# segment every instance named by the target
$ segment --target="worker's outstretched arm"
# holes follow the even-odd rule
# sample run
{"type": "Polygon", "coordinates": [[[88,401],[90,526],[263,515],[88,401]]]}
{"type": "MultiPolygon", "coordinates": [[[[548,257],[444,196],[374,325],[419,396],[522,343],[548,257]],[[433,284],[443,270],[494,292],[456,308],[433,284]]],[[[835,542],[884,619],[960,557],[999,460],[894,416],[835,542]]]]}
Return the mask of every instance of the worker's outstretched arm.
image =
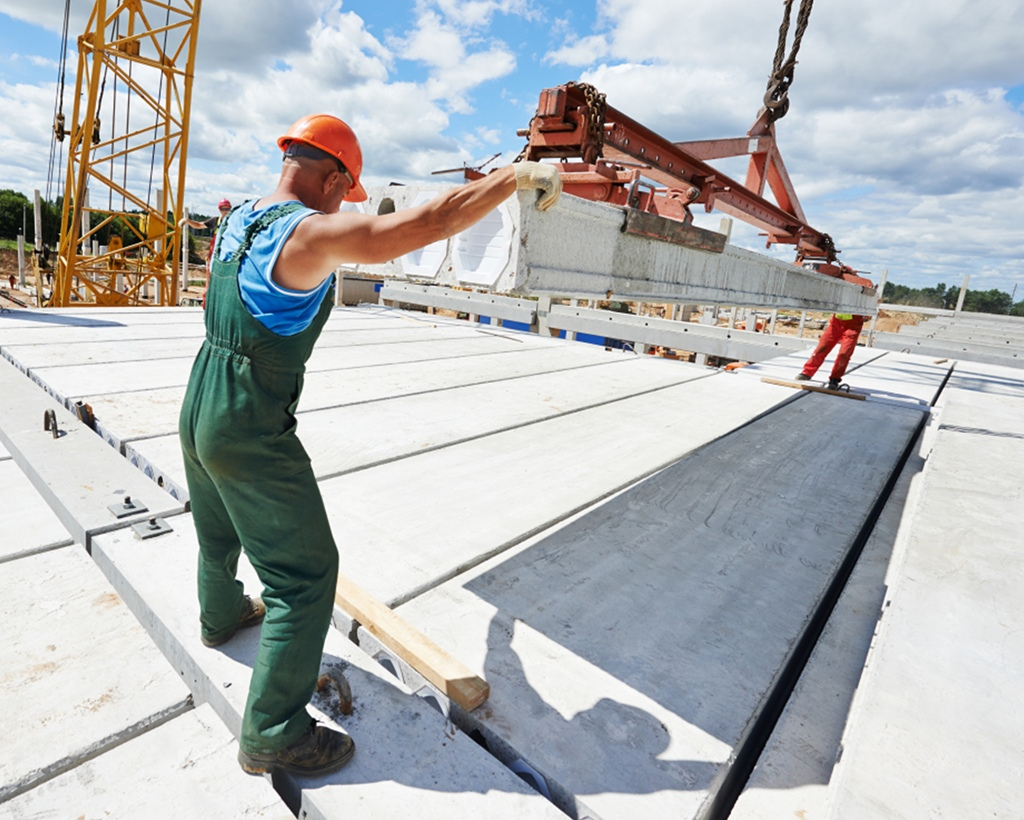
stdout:
{"type": "Polygon", "coordinates": [[[309,216],[301,222],[283,248],[274,270],[274,280],[285,287],[304,291],[315,287],[341,264],[372,264],[385,262],[449,237],[475,224],[518,189],[540,190],[537,207],[545,211],[559,198],[562,183],[555,165],[524,161],[495,171],[481,179],[447,190],[423,205],[384,215],[374,216],[348,212],[309,216]]]}

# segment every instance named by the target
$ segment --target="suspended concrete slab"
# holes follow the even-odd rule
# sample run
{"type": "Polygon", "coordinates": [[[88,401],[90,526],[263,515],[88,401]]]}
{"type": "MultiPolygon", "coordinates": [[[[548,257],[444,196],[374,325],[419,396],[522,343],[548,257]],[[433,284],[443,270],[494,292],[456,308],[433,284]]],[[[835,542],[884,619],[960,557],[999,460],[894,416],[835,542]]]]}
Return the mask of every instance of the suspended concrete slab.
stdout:
{"type": "MultiPolygon", "coordinates": [[[[559,811],[467,736],[457,729],[425,699],[414,695],[342,634],[330,629],[325,645],[322,671],[341,672],[352,690],[352,715],[342,715],[335,697],[315,695],[312,714],[349,732],[358,746],[353,762],[335,774],[319,778],[294,779],[284,774],[275,784],[299,817],[332,819],[341,817],[408,818],[411,811],[418,819],[445,820],[487,818],[563,818],[559,811]]],[[[194,593],[198,548],[190,514],[174,518],[174,531],[139,543],[123,532],[105,534],[96,540],[93,556],[165,654],[181,672],[199,702],[208,702],[233,735],[238,736],[260,630],[242,630],[225,646],[208,650],[200,641],[198,604],[194,593]]],[[[238,573],[251,593],[261,590],[253,570],[243,556],[238,573]]]]}
{"type": "Polygon", "coordinates": [[[0,604],[0,687],[0,721],[5,741],[0,747],[0,804],[191,708],[189,691],[81,547],[69,547],[11,560],[3,564],[5,592],[0,604]]]}
{"type": "Polygon", "coordinates": [[[294,817],[265,778],[239,777],[235,740],[207,704],[166,722],[94,758],[83,761],[73,769],[18,796],[4,806],[5,815],[14,818],[67,816],[69,811],[80,817],[197,817],[266,818],[270,820],[287,820],[294,817]]]}
{"type": "Polygon", "coordinates": [[[913,513],[899,571],[886,596],[882,621],[843,738],[843,757],[837,764],[825,817],[838,819],[878,816],[1009,817],[1018,814],[1024,794],[1024,762],[1019,751],[1024,722],[1020,681],[1024,678],[1024,642],[1019,624],[1024,620],[1024,566],[1020,559],[1024,512],[1024,380],[1008,369],[991,371],[992,390],[974,388],[987,377],[977,367],[961,385],[955,370],[938,406],[939,424],[924,473],[924,491],[913,513]]]}
{"type": "Polygon", "coordinates": [[[763,738],[762,722],[785,700],[824,611],[828,612],[904,451],[916,435],[923,414],[881,404],[866,405],[810,394],[726,435],[560,527],[399,607],[400,613],[491,682],[491,700],[465,719],[498,747],[512,750],[542,776],[556,803],[569,813],[606,818],[719,816],[743,781],[763,738]]]}
{"type": "MultiPolygon", "coordinates": [[[[519,296],[546,294],[577,297],[637,301],[740,305],[875,314],[878,302],[876,292],[731,245],[719,253],[623,231],[627,211],[619,207],[565,195],[546,213],[536,210],[534,192],[523,191],[498,207],[489,219],[429,249],[382,265],[360,266],[363,271],[391,279],[476,288],[519,296]]],[[[390,186],[370,191],[366,211],[375,213],[385,201],[399,210],[430,199],[442,190],[442,186],[390,186]]]]}

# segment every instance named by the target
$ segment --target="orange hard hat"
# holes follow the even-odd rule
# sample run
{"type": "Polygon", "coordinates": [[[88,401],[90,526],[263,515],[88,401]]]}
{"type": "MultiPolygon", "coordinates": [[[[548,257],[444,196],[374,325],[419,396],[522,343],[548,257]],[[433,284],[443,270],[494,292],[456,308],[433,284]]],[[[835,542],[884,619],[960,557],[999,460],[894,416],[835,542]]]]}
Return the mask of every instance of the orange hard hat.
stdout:
{"type": "Polygon", "coordinates": [[[277,144],[284,152],[292,142],[299,142],[321,150],[340,161],[349,174],[353,183],[349,193],[344,197],[345,201],[359,202],[367,200],[367,194],[360,182],[363,161],[360,145],[352,129],[343,121],[333,116],[325,114],[306,115],[293,123],[286,134],[277,139],[277,144]]]}

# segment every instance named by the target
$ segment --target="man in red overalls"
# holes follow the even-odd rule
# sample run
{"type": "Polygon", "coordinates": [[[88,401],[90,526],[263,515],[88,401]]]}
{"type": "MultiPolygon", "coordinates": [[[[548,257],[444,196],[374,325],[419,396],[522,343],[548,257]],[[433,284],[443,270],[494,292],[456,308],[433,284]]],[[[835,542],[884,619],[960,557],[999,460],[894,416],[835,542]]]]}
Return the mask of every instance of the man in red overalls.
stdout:
{"type": "Polygon", "coordinates": [[[833,314],[827,327],[821,336],[815,349],[796,379],[802,381],[811,379],[824,361],[829,352],[838,344],[840,349],[833,365],[827,389],[834,390],[839,388],[842,377],[845,373],[867,316],[848,314],[833,314]]]}

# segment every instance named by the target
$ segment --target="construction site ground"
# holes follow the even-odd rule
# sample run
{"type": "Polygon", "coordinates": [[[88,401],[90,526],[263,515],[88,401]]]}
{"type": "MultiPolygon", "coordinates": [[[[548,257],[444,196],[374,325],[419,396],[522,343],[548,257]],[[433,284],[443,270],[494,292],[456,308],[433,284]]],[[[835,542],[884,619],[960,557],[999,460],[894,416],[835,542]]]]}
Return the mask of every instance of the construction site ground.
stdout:
{"type": "MultiPolygon", "coordinates": [[[[323,779],[246,777],[233,758],[259,631],[245,631],[217,650],[201,645],[195,587],[197,545],[177,442],[177,414],[194,355],[204,336],[202,311],[196,308],[13,310],[0,314],[0,560],[6,580],[0,644],[0,816],[431,818],[718,818],[1013,817],[1024,796],[1020,534],[1024,524],[1024,370],[858,347],[846,380],[865,400],[769,383],[795,376],[807,353],[794,353],[731,372],[415,312],[365,306],[335,309],[308,366],[298,425],[331,517],[345,574],[491,684],[487,703],[464,713],[339,607],[325,646],[322,670],[343,675],[352,690],[351,715],[327,688],[313,697],[313,713],[348,730],[358,745],[353,764],[323,779]]],[[[249,592],[261,589],[244,558],[240,571],[249,592]]]]}

